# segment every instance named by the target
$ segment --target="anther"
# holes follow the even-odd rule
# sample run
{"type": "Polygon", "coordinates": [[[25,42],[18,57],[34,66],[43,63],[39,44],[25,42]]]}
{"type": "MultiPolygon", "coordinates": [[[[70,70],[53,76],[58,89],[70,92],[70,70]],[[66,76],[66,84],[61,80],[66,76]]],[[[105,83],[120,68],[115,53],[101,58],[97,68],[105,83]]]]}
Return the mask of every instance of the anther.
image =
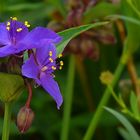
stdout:
{"type": "Polygon", "coordinates": [[[20,32],[22,31],[22,28],[19,28],[15,31],[20,32]]]}
{"type": "Polygon", "coordinates": [[[10,26],[10,22],[7,22],[7,26],[10,26]]]}
{"type": "Polygon", "coordinates": [[[52,64],[54,62],[52,58],[49,58],[49,60],[52,64]]]}
{"type": "Polygon", "coordinates": [[[49,56],[52,56],[52,51],[49,51],[49,56]]]}
{"type": "Polygon", "coordinates": [[[64,55],[60,54],[59,53],[58,58],[60,58],[64,55]]]}
{"type": "Polygon", "coordinates": [[[24,24],[26,27],[30,27],[30,25],[27,20],[26,22],[25,20],[24,24]]]}
{"type": "Polygon", "coordinates": [[[49,67],[45,66],[40,70],[43,72],[47,70],[48,68],[49,67]]]}
{"type": "Polygon", "coordinates": [[[25,26],[29,28],[30,26],[30,25],[29,23],[28,25],[25,26]]]}
{"type": "Polygon", "coordinates": [[[52,66],[52,70],[56,70],[56,67],[54,66],[52,66]]]}
{"type": "Polygon", "coordinates": [[[63,66],[64,65],[63,61],[60,61],[60,65],[63,66]]]}
{"type": "Polygon", "coordinates": [[[62,66],[59,66],[59,69],[62,70],[62,66]]]}
{"type": "Polygon", "coordinates": [[[28,21],[25,21],[24,24],[27,25],[28,23],[28,21]]]}
{"type": "Polygon", "coordinates": [[[7,26],[6,28],[9,32],[10,29],[11,28],[7,26]]]}
{"type": "Polygon", "coordinates": [[[12,20],[17,20],[17,17],[13,17],[12,20]]]}
{"type": "Polygon", "coordinates": [[[55,76],[56,75],[52,74],[53,78],[55,78],[55,76]]]}

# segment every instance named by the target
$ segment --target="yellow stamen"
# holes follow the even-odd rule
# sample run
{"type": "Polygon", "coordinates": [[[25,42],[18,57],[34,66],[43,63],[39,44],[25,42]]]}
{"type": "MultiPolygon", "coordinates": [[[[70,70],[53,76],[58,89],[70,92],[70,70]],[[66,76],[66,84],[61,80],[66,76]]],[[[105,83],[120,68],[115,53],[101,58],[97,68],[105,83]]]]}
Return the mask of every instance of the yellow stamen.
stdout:
{"type": "Polygon", "coordinates": [[[59,53],[58,58],[60,58],[64,55],[60,54],[59,53]]]}
{"type": "Polygon", "coordinates": [[[22,31],[22,28],[19,28],[15,31],[20,32],[22,31]]]}
{"type": "Polygon", "coordinates": [[[53,78],[55,78],[55,76],[56,75],[52,74],[53,78]]]}
{"type": "Polygon", "coordinates": [[[49,51],[49,56],[52,56],[52,51],[49,51]]]}
{"type": "Polygon", "coordinates": [[[63,66],[64,65],[63,61],[60,61],[60,65],[63,66]]]}
{"type": "Polygon", "coordinates": [[[40,70],[43,72],[47,70],[48,68],[49,67],[45,66],[40,70]]]}
{"type": "Polygon", "coordinates": [[[28,21],[25,21],[24,24],[27,25],[28,23],[28,21]]]}
{"type": "Polygon", "coordinates": [[[62,70],[62,66],[60,66],[59,69],[62,70]]]}
{"type": "Polygon", "coordinates": [[[10,22],[7,22],[7,26],[10,26],[10,22]]]}
{"type": "Polygon", "coordinates": [[[26,22],[25,20],[24,24],[26,27],[30,27],[30,25],[27,20],[26,22]]]}
{"type": "Polygon", "coordinates": [[[29,23],[28,25],[25,26],[29,28],[30,26],[30,25],[29,23]]]}
{"type": "Polygon", "coordinates": [[[49,58],[49,60],[52,64],[54,62],[52,58],[49,58]]]}
{"type": "Polygon", "coordinates": [[[12,20],[17,20],[17,17],[13,17],[12,20]]]}
{"type": "Polygon", "coordinates": [[[9,32],[10,29],[11,28],[7,26],[6,28],[9,32]]]}
{"type": "Polygon", "coordinates": [[[56,70],[56,67],[54,66],[52,66],[52,70],[56,70]]]}

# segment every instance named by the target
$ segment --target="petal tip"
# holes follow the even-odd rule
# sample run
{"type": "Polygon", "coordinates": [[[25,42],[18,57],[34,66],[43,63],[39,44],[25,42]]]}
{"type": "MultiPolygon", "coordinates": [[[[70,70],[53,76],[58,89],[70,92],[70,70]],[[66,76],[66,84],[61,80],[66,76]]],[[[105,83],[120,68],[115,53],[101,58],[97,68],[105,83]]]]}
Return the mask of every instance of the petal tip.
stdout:
{"type": "Polygon", "coordinates": [[[61,99],[58,99],[60,100],[56,102],[57,104],[57,109],[60,110],[60,108],[63,102],[63,97],[61,95],[61,99]]]}

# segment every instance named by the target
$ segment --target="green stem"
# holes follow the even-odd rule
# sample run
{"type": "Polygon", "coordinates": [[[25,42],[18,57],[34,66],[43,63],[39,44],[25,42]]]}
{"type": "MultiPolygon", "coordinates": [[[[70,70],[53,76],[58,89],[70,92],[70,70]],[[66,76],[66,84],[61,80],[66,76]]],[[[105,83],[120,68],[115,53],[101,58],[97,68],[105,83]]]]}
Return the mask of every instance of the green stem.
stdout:
{"type": "Polygon", "coordinates": [[[68,138],[69,125],[71,110],[72,102],[73,90],[74,84],[75,68],[75,60],[74,56],[71,56],[70,58],[69,67],[67,81],[65,96],[64,108],[63,119],[62,127],[61,136],[61,140],[67,140],[68,138]]]}
{"type": "MultiPolygon", "coordinates": [[[[83,140],[91,140],[96,128],[99,121],[102,115],[103,111],[103,106],[105,106],[108,102],[109,99],[111,95],[110,91],[107,87],[106,89],[101,100],[95,113],[88,128],[84,137],[83,140]]],[[[112,89],[114,87],[119,79],[122,72],[124,68],[125,64],[120,61],[120,62],[115,72],[113,81],[111,87],[112,85],[112,89]]]]}
{"type": "Polygon", "coordinates": [[[118,97],[114,91],[111,85],[108,85],[108,88],[113,97],[120,106],[122,107],[120,101],[118,97]]]}
{"type": "Polygon", "coordinates": [[[129,115],[133,118],[139,121],[135,115],[129,110],[121,98],[121,101],[120,98],[117,97],[113,89],[110,85],[108,85],[108,89],[109,89],[111,94],[112,94],[113,97],[120,106],[122,108],[122,112],[123,112],[129,115]]]}
{"type": "Polygon", "coordinates": [[[2,140],[9,140],[10,124],[11,118],[11,104],[9,103],[5,103],[5,107],[4,120],[3,129],[2,136],[2,140]]]}

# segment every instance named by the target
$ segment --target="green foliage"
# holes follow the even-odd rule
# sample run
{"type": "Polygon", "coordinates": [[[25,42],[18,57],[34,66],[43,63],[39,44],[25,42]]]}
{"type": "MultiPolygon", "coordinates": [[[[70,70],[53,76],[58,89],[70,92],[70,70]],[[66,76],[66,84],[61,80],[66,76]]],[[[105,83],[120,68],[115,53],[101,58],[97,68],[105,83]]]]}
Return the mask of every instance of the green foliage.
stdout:
{"type": "Polygon", "coordinates": [[[71,39],[72,39],[78,35],[84,32],[85,31],[89,30],[89,29],[101,26],[108,24],[108,22],[97,22],[97,23],[85,25],[77,27],[74,27],[63,31],[58,33],[59,35],[63,37],[63,39],[61,43],[57,45],[57,54],[58,54],[62,53],[64,49],[71,39]]]}
{"type": "Polygon", "coordinates": [[[124,130],[126,129],[120,127],[119,129],[118,127],[118,130],[121,135],[124,139],[125,140],[132,140],[131,136],[130,135],[127,131],[128,130],[124,130]]]}
{"type": "Polygon", "coordinates": [[[16,100],[17,98],[23,90],[24,88],[24,82],[22,77],[18,75],[9,74],[5,73],[0,73],[0,100],[4,102],[10,102],[16,100]]]}
{"type": "Polygon", "coordinates": [[[60,13],[65,17],[67,12],[66,9],[65,5],[64,4],[63,0],[52,0],[54,1],[50,0],[46,0],[46,3],[49,4],[53,5],[57,10],[59,10],[60,13]]]}
{"type": "Polygon", "coordinates": [[[91,22],[94,20],[92,19],[101,18],[105,18],[107,16],[118,13],[120,9],[120,6],[118,5],[114,5],[110,3],[104,2],[100,2],[102,3],[97,4],[97,6],[92,8],[89,8],[84,14],[84,22],[87,23],[91,22]],[[103,11],[104,9],[104,13],[103,11]]]}
{"type": "Polygon", "coordinates": [[[42,3],[35,3],[34,5],[31,3],[23,3],[19,4],[11,5],[5,7],[5,10],[8,11],[12,11],[25,10],[36,10],[40,8],[43,8],[44,6],[44,4],[42,3]]]}
{"type": "Polygon", "coordinates": [[[130,105],[132,112],[136,118],[140,119],[140,116],[138,103],[138,99],[135,93],[133,92],[131,92],[130,101],[130,105]]]}
{"type": "MultiPolygon", "coordinates": [[[[128,57],[135,52],[138,48],[140,43],[139,44],[140,37],[140,33],[136,31],[140,30],[140,26],[138,25],[134,25],[134,23],[131,23],[126,21],[127,32],[127,36],[125,44],[126,49],[124,50],[127,51],[128,55],[128,57]]],[[[140,17],[134,10],[130,4],[130,3],[132,3],[127,0],[123,0],[122,2],[121,0],[121,7],[123,15],[136,19],[139,21],[140,21],[140,17]]],[[[139,10],[138,8],[137,10],[139,10]]]]}
{"type": "Polygon", "coordinates": [[[122,124],[125,128],[129,134],[131,138],[131,139],[135,140],[139,140],[140,138],[140,137],[137,133],[133,126],[131,124],[123,115],[112,109],[105,107],[105,111],[106,110],[117,118],[122,124]]]}
{"type": "MultiPolygon", "coordinates": [[[[79,65],[76,63],[70,67],[68,66],[69,55],[65,54],[64,61],[64,69],[56,73],[56,79],[59,83],[62,94],[64,98],[64,103],[59,111],[56,109],[55,104],[51,97],[41,88],[34,88],[33,93],[33,98],[30,107],[35,111],[35,119],[31,128],[25,135],[19,135],[18,131],[15,124],[16,115],[19,110],[26,102],[28,95],[26,89],[17,101],[13,108],[12,116],[11,135],[11,140],[22,139],[58,140],[61,136],[62,126],[64,126],[64,130],[67,131],[68,140],[81,140],[83,139],[89,125],[91,125],[90,129],[91,137],[85,140],[97,139],[112,140],[117,140],[121,138],[115,129],[119,122],[114,119],[113,115],[123,124],[124,128],[119,128],[119,131],[122,137],[127,140],[138,140],[140,138],[134,128],[124,116],[113,110],[106,108],[112,115],[104,111],[103,106],[108,103],[108,105],[114,108],[118,108],[135,122],[130,122],[139,130],[140,115],[138,103],[138,98],[134,91],[130,94],[124,93],[123,95],[119,90],[117,83],[119,79],[119,86],[121,81],[126,78],[127,69],[124,69],[124,64],[126,64],[129,57],[134,53],[134,61],[136,65],[140,65],[139,57],[140,55],[140,9],[140,0],[121,0],[121,4],[113,4],[106,1],[108,0],[99,0],[96,5],[91,7],[89,6],[82,16],[81,25],[66,29],[68,27],[66,22],[72,11],[72,7],[66,3],[72,2],[74,5],[77,1],[72,0],[68,1],[62,0],[47,0],[43,1],[33,0],[8,0],[6,1],[2,0],[0,4],[0,20],[5,21],[12,16],[17,16],[21,21],[29,20],[32,29],[37,26],[42,26],[46,27],[48,23],[52,20],[57,23],[57,26],[61,25],[64,30],[57,33],[63,37],[63,41],[57,45],[57,54],[60,54],[72,39],[80,38],[78,47],[82,50],[75,53],[79,56],[77,60],[81,62],[83,66],[80,70],[85,72],[85,74],[87,81],[82,82],[90,87],[85,92],[78,69],[79,65]],[[104,87],[99,80],[99,76],[101,72],[108,70],[117,72],[112,74],[116,76],[111,87],[112,89],[107,88],[103,94],[104,87]],[[100,42],[100,39],[111,36],[105,36],[107,28],[110,22],[99,22],[102,20],[107,20],[112,21],[113,28],[112,29],[116,40],[116,44],[104,45],[100,42]],[[118,31],[118,27],[115,23],[119,18],[124,24],[123,30],[124,28],[126,35],[125,41],[121,40],[121,32],[118,31]],[[92,48],[94,53],[98,53],[99,57],[99,60],[95,61],[85,58],[92,53],[92,48]],[[114,99],[109,102],[110,92],[114,94],[117,99],[115,103],[114,99]],[[91,39],[92,43],[87,54],[85,52],[88,47],[89,39],[91,39]],[[81,48],[81,43],[85,39],[88,43],[81,48]],[[118,61],[122,58],[121,53],[123,51],[123,56],[125,63],[118,61]],[[86,31],[94,36],[89,36],[86,34],[80,34],[86,31]],[[67,117],[66,118],[68,122],[63,121],[64,113],[67,117]],[[72,84],[71,79],[75,79],[73,87],[72,84]],[[90,105],[90,100],[94,106],[88,106],[88,102],[90,105]],[[66,86],[71,84],[68,88],[65,93],[66,86]],[[71,94],[73,90],[73,98],[71,99],[71,94]],[[81,52],[85,53],[85,56],[81,55],[81,52]],[[116,66],[119,62],[121,66],[116,66]],[[120,93],[118,97],[116,93],[120,93]],[[90,107],[94,109],[90,111],[90,107]],[[75,66],[77,71],[74,71],[75,66]],[[67,80],[68,75],[70,80],[67,80]],[[98,126],[98,131],[95,130],[98,126]],[[75,73],[74,78],[72,75],[75,73]],[[67,73],[69,70],[69,76],[67,73]],[[117,87],[113,89],[116,85],[117,87]]],[[[22,77],[15,75],[0,73],[0,98],[5,101],[11,101],[23,91],[24,85],[22,77]]],[[[3,122],[3,105],[0,101],[0,124],[3,122]]],[[[123,85],[123,87],[130,91],[135,89],[130,89],[132,86],[127,89],[127,85],[123,85]]],[[[7,59],[0,59],[0,62],[3,63],[7,61],[7,59]]],[[[28,54],[25,52],[24,58],[28,59],[28,54]]],[[[0,135],[2,130],[2,125],[0,126],[0,135]]],[[[136,67],[136,71],[139,72],[139,67],[136,67]]],[[[74,14],[77,18],[76,8],[74,14]]]]}

